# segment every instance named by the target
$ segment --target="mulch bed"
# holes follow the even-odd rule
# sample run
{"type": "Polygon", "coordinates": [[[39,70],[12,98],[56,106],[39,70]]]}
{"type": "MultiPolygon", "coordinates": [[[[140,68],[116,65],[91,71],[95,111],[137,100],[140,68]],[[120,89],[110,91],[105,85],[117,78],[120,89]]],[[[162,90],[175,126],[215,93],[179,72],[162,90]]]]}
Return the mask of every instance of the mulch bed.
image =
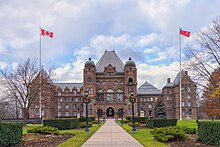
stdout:
{"type": "Polygon", "coordinates": [[[54,135],[49,135],[33,134],[25,134],[24,136],[23,134],[22,141],[18,144],[17,144],[12,147],[54,147],[59,144],[60,144],[65,141],[74,136],[74,134],[54,135]]]}
{"type": "Polygon", "coordinates": [[[184,141],[179,141],[167,142],[166,144],[170,145],[172,147],[214,147],[216,146],[209,145],[201,142],[197,140],[196,135],[190,135],[188,139],[184,141]]]}

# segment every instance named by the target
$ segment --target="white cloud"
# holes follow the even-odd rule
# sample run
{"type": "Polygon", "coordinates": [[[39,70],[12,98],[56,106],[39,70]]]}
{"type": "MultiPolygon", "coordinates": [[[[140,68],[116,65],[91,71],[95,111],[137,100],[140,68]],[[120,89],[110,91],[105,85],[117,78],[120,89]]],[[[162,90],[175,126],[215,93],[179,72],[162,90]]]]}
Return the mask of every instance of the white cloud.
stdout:
{"type": "Polygon", "coordinates": [[[153,66],[146,64],[140,64],[137,66],[138,72],[138,84],[139,86],[145,82],[146,81],[147,81],[153,85],[160,89],[166,84],[166,79],[169,78],[171,78],[172,82],[173,80],[178,73],[179,71],[179,64],[178,62],[174,62],[168,65],[159,65],[153,66]]]}
{"type": "Polygon", "coordinates": [[[0,69],[2,69],[2,70],[6,68],[8,65],[8,63],[4,61],[0,61],[0,69]]]}

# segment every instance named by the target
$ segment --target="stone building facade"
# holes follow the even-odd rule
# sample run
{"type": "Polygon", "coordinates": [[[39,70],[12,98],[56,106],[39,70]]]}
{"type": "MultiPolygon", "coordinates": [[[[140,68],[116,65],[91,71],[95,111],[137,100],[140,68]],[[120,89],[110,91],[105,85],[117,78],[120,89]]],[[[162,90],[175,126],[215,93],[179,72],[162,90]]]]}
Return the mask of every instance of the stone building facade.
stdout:
{"type": "MultiPolygon", "coordinates": [[[[171,84],[169,77],[167,83],[161,91],[149,83],[147,81],[137,89],[137,69],[135,63],[130,57],[125,65],[114,51],[105,51],[103,55],[96,64],[90,59],[85,63],[83,71],[83,83],[55,83],[49,80],[48,84],[42,87],[42,118],[67,117],[81,117],[85,116],[85,105],[82,101],[85,91],[88,91],[91,102],[88,106],[88,115],[97,117],[97,110],[101,109],[101,117],[121,117],[122,113],[124,117],[132,115],[132,108],[129,101],[129,97],[132,91],[137,97],[137,102],[134,106],[135,114],[137,116],[154,117],[154,111],[155,103],[159,100],[163,101],[167,109],[167,116],[170,118],[179,118],[179,90],[178,75],[171,84]]],[[[196,118],[196,86],[185,71],[183,71],[182,78],[182,111],[185,117],[196,118]]],[[[29,113],[29,117],[34,118],[39,118],[39,99],[36,100],[31,107],[29,113]]]]}

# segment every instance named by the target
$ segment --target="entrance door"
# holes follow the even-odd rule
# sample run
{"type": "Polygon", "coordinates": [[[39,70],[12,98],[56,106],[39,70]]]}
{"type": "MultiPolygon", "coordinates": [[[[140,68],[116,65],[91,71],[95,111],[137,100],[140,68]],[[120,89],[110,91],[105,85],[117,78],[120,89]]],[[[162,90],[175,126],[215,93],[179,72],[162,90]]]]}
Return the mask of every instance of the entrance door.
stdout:
{"type": "Polygon", "coordinates": [[[114,117],[114,109],[111,107],[109,107],[106,112],[106,116],[109,117],[114,117]]]}

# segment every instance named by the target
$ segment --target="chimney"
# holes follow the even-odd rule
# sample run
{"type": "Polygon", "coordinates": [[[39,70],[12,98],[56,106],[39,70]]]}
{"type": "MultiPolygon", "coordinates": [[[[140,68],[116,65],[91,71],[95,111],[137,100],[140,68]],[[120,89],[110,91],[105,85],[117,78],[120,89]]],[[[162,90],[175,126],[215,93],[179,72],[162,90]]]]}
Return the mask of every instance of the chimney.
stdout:
{"type": "Polygon", "coordinates": [[[188,71],[185,71],[185,75],[189,76],[188,75],[188,71]]]}
{"type": "Polygon", "coordinates": [[[167,83],[170,83],[171,79],[172,78],[167,78],[167,83]]]}

